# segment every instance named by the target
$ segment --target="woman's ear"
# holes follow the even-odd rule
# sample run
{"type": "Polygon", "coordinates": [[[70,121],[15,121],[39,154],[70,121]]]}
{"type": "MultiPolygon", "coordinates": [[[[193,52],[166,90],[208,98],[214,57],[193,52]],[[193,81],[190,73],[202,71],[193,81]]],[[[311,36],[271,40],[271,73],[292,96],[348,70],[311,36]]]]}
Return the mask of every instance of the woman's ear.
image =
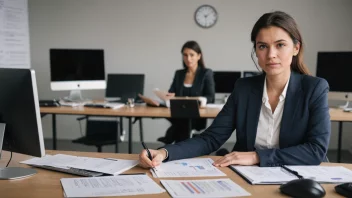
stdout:
{"type": "Polygon", "coordinates": [[[295,56],[299,53],[300,47],[300,43],[298,42],[299,43],[295,44],[293,51],[293,56],[295,56]]]}

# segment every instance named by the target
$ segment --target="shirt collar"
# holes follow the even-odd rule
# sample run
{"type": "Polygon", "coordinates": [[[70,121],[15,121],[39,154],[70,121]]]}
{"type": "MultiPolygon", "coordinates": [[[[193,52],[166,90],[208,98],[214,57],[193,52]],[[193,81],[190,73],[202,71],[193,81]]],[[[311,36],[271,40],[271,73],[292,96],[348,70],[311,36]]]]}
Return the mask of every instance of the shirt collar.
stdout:
{"type": "MultiPolygon", "coordinates": [[[[268,101],[269,101],[268,95],[267,92],[267,87],[266,78],[265,76],[264,82],[264,86],[263,93],[262,102],[265,103],[268,101]]],[[[284,88],[284,89],[281,94],[279,98],[279,100],[280,102],[286,98],[287,91],[289,82],[290,80],[290,76],[289,78],[284,88]]]]}

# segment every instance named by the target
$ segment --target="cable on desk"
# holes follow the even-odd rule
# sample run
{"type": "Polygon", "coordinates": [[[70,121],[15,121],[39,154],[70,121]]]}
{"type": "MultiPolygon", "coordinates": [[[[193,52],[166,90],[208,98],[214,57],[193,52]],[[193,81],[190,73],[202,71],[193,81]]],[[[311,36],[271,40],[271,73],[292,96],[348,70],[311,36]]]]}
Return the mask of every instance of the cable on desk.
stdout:
{"type": "Polygon", "coordinates": [[[11,150],[10,159],[7,164],[6,166],[7,168],[12,158],[12,152],[11,150]]]}

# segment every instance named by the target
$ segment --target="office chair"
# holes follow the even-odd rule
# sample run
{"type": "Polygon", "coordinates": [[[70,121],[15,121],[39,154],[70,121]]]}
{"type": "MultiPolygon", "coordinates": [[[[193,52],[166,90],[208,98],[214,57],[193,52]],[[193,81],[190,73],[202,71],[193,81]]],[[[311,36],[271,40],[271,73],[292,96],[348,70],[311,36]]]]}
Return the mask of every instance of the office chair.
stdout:
{"type": "MultiPolygon", "coordinates": [[[[117,154],[118,152],[118,145],[120,133],[119,133],[118,129],[122,122],[120,122],[116,120],[89,120],[89,116],[84,116],[76,119],[80,122],[85,119],[87,120],[86,129],[86,135],[77,139],[71,141],[74,143],[77,143],[86,145],[91,146],[96,146],[98,152],[102,152],[102,146],[115,144],[115,150],[117,154]]],[[[122,127],[120,127],[121,131],[122,127]]]]}
{"type": "MultiPolygon", "coordinates": [[[[125,132],[123,128],[123,117],[120,117],[119,121],[114,121],[114,124],[109,125],[106,123],[110,121],[103,120],[95,121],[89,120],[89,116],[85,116],[77,119],[78,121],[87,120],[86,137],[79,138],[73,141],[75,143],[80,143],[88,145],[94,145],[98,147],[98,152],[101,151],[101,146],[109,144],[116,144],[116,154],[118,151],[118,142],[124,140],[125,132]],[[91,138],[87,136],[92,134],[87,133],[92,130],[101,131],[101,134],[105,134],[106,136],[104,140],[98,138],[96,142],[91,138]],[[99,129],[95,127],[99,125],[99,121],[102,126],[104,125],[105,127],[99,129]],[[116,127],[113,125],[119,126],[119,133],[116,127]],[[116,136],[117,132],[120,135],[116,136]],[[102,130],[107,130],[106,132],[102,130]]],[[[107,74],[107,87],[105,93],[105,99],[108,101],[112,101],[125,102],[129,98],[135,98],[135,101],[138,101],[138,93],[143,94],[145,74],[107,74]]],[[[134,125],[139,120],[140,134],[140,140],[144,142],[143,131],[142,117],[136,117],[133,122],[134,125]]],[[[98,134],[94,134],[98,136],[98,134]]]]}
{"type": "Polygon", "coordinates": [[[172,118],[188,119],[188,126],[189,138],[191,138],[192,126],[192,119],[199,119],[200,117],[199,109],[199,105],[197,100],[179,99],[171,99],[170,102],[171,119],[172,118]]]}

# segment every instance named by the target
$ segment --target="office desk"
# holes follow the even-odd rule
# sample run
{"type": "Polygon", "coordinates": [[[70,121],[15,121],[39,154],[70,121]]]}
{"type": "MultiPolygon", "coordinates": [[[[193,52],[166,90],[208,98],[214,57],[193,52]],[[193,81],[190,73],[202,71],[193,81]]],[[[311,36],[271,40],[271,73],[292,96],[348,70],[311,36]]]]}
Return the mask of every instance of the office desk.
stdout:
{"type": "MultiPolygon", "coordinates": [[[[36,168],[38,172],[37,174],[31,177],[20,180],[7,181],[5,180],[0,180],[0,193],[1,197],[36,197],[40,198],[55,197],[63,197],[63,190],[60,181],[61,178],[66,178],[79,177],[63,173],[36,168]]],[[[269,198],[284,197],[288,196],[281,195],[279,191],[279,185],[250,185],[238,175],[230,169],[225,167],[219,169],[224,172],[227,176],[251,194],[251,197],[269,198]]],[[[55,154],[59,153],[80,156],[105,158],[112,157],[110,158],[133,159],[138,159],[138,154],[124,154],[102,153],[75,152],[65,151],[47,151],[47,154],[55,154]]],[[[12,160],[9,166],[14,166],[29,167],[26,165],[17,162],[31,158],[30,156],[15,154],[14,155],[12,160]]],[[[325,197],[342,197],[335,193],[334,186],[337,184],[322,184],[327,193],[325,197]]],[[[161,186],[159,179],[153,178],[148,170],[139,167],[135,167],[125,172],[126,173],[134,173],[147,172],[148,176],[150,177],[161,186]]],[[[343,166],[352,170],[352,164],[323,163],[324,166],[343,166]]],[[[0,162],[0,166],[4,167],[9,158],[9,153],[4,151],[4,156],[0,162]]],[[[170,197],[168,193],[166,192],[160,194],[148,195],[148,197],[154,197],[159,198],[170,197]]],[[[223,178],[225,177],[213,177],[201,178],[178,178],[181,179],[200,179],[223,178]]],[[[219,157],[214,156],[209,156],[215,160],[219,157]]],[[[138,197],[136,196],[125,196],[128,197],[138,197]]]]}
{"type": "MultiPolygon", "coordinates": [[[[86,115],[97,116],[120,117],[124,117],[128,118],[129,124],[129,136],[128,144],[129,146],[129,153],[132,153],[132,135],[133,137],[132,128],[132,118],[137,118],[135,117],[141,118],[145,117],[150,118],[167,118],[171,117],[170,109],[161,107],[159,108],[146,106],[144,105],[137,105],[132,108],[125,106],[121,108],[117,109],[92,108],[80,107],[41,107],[40,110],[41,114],[52,114],[52,123],[53,149],[56,150],[57,148],[56,144],[57,140],[56,125],[56,114],[67,115],[86,115]]],[[[220,110],[216,108],[201,108],[200,111],[200,116],[203,118],[214,118],[218,114],[220,110]]]]}
{"type": "MultiPolygon", "coordinates": [[[[133,152],[132,151],[132,118],[135,117],[163,118],[167,118],[171,117],[170,110],[167,108],[160,108],[144,106],[140,105],[137,105],[133,108],[125,107],[118,109],[114,110],[110,109],[88,108],[80,107],[75,108],[69,107],[41,107],[40,109],[41,113],[46,114],[52,114],[52,118],[53,128],[52,132],[53,134],[53,149],[56,150],[56,114],[77,115],[85,115],[104,116],[123,117],[127,117],[129,121],[129,153],[133,152]]],[[[338,147],[337,162],[341,162],[342,135],[342,130],[343,122],[352,122],[352,112],[344,112],[340,109],[331,108],[330,113],[331,121],[335,121],[338,122],[338,147]]],[[[221,109],[215,108],[205,108],[200,110],[200,116],[204,118],[215,118],[221,109]]]]}

